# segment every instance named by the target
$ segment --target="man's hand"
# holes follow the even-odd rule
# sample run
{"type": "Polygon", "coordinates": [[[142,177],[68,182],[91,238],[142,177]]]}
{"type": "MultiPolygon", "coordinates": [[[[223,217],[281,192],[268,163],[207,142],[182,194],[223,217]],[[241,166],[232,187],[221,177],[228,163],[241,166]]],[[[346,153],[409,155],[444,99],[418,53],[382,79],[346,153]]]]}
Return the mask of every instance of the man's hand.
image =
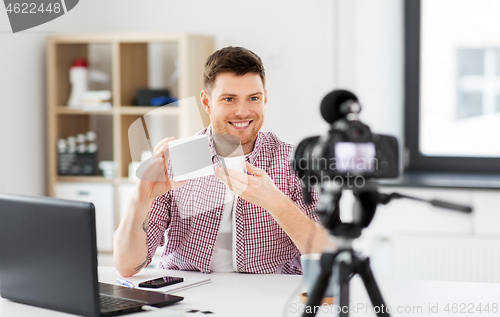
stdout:
{"type": "Polygon", "coordinates": [[[114,240],[114,264],[120,274],[125,277],[131,276],[139,272],[148,262],[147,226],[152,204],[155,198],[164,194],[171,189],[184,185],[188,181],[178,182],[174,181],[168,177],[168,143],[175,138],[166,138],[159,142],[155,149],[154,155],[140,166],[137,172],[139,180],[136,185],[134,192],[127,206],[124,216],[121,221],[114,240]]]}
{"type": "Polygon", "coordinates": [[[288,197],[277,188],[272,180],[265,171],[247,163],[246,164],[247,171],[253,175],[248,175],[231,169],[217,168],[214,175],[231,189],[240,197],[245,200],[266,209],[293,241],[301,253],[314,253],[323,252],[325,246],[328,242],[328,233],[320,225],[310,218],[288,197]],[[310,237],[314,237],[313,242],[310,237]]]}
{"type": "Polygon", "coordinates": [[[139,200],[146,199],[151,200],[164,194],[174,188],[181,187],[189,181],[176,182],[168,177],[168,170],[167,166],[168,162],[168,142],[175,140],[172,136],[171,138],[166,138],[159,142],[155,149],[154,155],[140,166],[137,173],[139,180],[137,184],[136,190],[139,200]]]}
{"type": "Polygon", "coordinates": [[[215,169],[215,176],[220,180],[240,197],[245,200],[251,203],[269,210],[273,210],[275,205],[287,197],[276,187],[272,179],[267,174],[265,171],[246,162],[246,169],[250,175],[245,174],[229,168],[219,168],[215,169]]]}

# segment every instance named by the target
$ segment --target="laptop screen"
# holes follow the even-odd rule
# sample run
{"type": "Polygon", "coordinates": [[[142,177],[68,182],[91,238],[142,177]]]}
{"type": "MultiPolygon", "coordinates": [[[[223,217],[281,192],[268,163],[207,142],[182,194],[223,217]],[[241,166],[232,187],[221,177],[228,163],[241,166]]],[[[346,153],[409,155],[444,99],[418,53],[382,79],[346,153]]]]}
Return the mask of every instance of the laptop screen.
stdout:
{"type": "Polygon", "coordinates": [[[99,316],[96,239],[95,234],[95,209],[92,203],[69,201],[45,197],[24,196],[0,193],[0,295],[4,298],[23,303],[84,316],[99,316]]]}

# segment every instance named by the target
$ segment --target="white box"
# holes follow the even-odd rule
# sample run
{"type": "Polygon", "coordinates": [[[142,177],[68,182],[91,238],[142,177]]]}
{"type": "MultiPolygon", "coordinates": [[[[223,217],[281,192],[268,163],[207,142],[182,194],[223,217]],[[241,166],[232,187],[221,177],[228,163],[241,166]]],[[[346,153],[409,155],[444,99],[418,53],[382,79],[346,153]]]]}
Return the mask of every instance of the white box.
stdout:
{"type": "Polygon", "coordinates": [[[201,135],[172,141],[169,142],[169,152],[175,181],[181,181],[210,175],[214,175],[214,169],[212,162],[211,154],[207,135],[201,135]]]}
{"type": "Polygon", "coordinates": [[[64,183],[60,182],[55,184],[55,198],[91,202],[95,205],[97,244],[98,251],[113,251],[113,232],[115,228],[114,213],[113,184],[81,183],[64,183]]]}

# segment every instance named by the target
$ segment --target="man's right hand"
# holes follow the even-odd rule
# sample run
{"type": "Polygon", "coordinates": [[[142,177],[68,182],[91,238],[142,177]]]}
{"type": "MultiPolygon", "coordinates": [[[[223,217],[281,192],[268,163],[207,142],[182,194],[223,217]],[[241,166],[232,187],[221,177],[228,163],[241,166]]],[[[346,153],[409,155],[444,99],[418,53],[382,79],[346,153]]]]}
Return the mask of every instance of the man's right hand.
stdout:
{"type": "Polygon", "coordinates": [[[114,243],[114,263],[116,268],[121,275],[125,277],[131,276],[137,273],[148,264],[147,226],[149,214],[154,199],[164,194],[170,190],[182,186],[188,181],[176,182],[168,177],[168,143],[175,138],[166,138],[159,142],[155,149],[154,154],[151,158],[140,166],[137,173],[139,180],[136,185],[135,190],[128,204],[124,215],[116,232],[114,243]]]}
{"type": "Polygon", "coordinates": [[[153,156],[149,159],[141,164],[137,172],[138,180],[136,188],[136,192],[138,200],[152,200],[164,194],[174,188],[180,187],[186,184],[188,181],[177,182],[169,178],[168,173],[168,164],[169,152],[168,143],[174,140],[176,138],[170,137],[162,140],[156,145],[153,156]]]}

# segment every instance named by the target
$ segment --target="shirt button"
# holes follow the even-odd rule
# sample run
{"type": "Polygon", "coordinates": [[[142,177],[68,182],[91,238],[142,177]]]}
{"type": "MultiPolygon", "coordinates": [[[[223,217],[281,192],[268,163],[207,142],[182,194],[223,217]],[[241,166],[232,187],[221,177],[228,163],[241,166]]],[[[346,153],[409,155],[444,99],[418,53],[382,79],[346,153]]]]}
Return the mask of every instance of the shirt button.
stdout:
{"type": "Polygon", "coordinates": [[[222,213],[218,212],[217,211],[216,216],[220,216],[220,214],[222,213]]]}
{"type": "Polygon", "coordinates": [[[212,250],[212,246],[210,245],[206,247],[210,250],[212,250]]]}

